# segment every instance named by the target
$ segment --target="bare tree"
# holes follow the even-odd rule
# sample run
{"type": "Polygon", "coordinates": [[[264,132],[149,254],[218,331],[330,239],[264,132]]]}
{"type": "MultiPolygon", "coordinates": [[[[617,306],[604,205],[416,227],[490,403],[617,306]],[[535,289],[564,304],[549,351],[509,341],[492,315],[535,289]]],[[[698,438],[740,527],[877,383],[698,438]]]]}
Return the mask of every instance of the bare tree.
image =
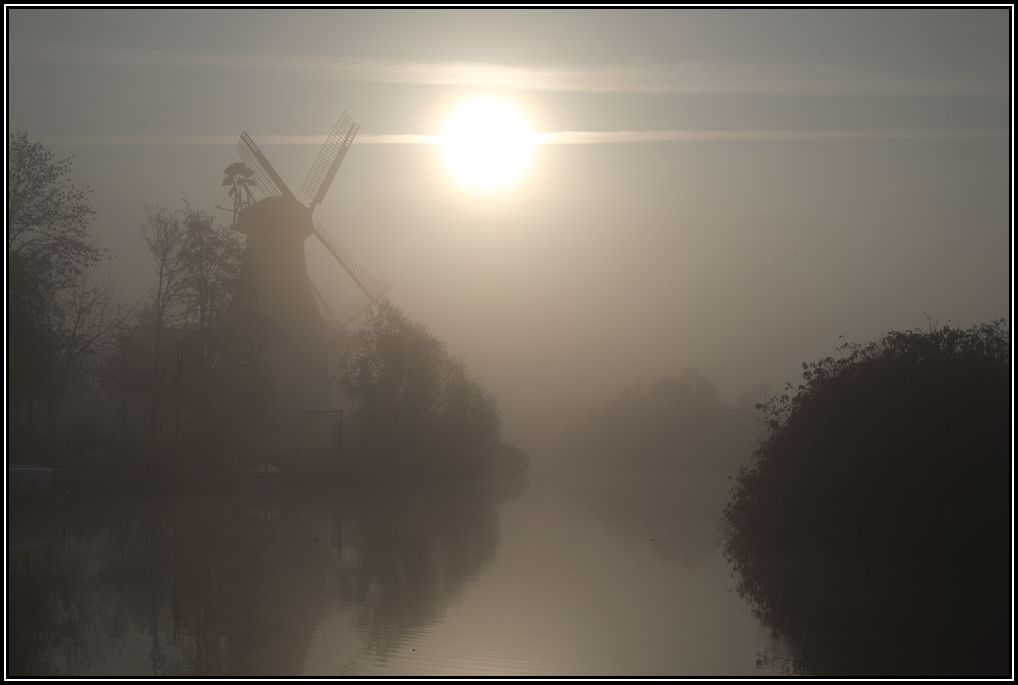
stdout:
{"type": "Polygon", "coordinates": [[[55,392],[50,395],[49,409],[51,425],[55,424],[54,405],[57,398],[68,399],[72,429],[72,438],[77,439],[82,397],[99,384],[105,366],[116,353],[117,340],[126,325],[131,310],[124,304],[110,281],[96,282],[84,274],[73,287],[62,293],[59,303],[62,323],[58,332],[56,356],[52,376],[55,392]]]}
{"type": "Polygon", "coordinates": [[[156,283],[151,298],[153,321],[153,353],[150,416],[150,432],[154,438],[158,427],[159,411],[161,400],[161,367],[162,345],[165,328],[176,313],[175,309],[180,302],[184,291],[186,232],[178,214],[164,207],[152,206],[146,208],[147,220],[141,229],[156,267],[156,283]]]}
{"type": "Polygon", "coordinates": [[[89,385],[95,381],[99,372],[99,362],[111,354],[116,336],[126,323],[130,309],[122,303],[111,281],[96,283],[83,275],[71,290],[67,291],[62,304],[64,324],[62,329],[59,364],[60,374],[68,386],[78,386],[89,385]]]}
{"type": "Polygon", "coordinates": [[[184,314],[197,335],[200,361],[206,369],[214,363],[212,344],[213,333],[220,327],[240,273],[240,265],[243,252],[243,245],[238,236],[228,229],[215,226],[213,217],[207,213],[187,208],[184,214],[184,223],[186,230],[186,243],[184,249],[184,314]]]}

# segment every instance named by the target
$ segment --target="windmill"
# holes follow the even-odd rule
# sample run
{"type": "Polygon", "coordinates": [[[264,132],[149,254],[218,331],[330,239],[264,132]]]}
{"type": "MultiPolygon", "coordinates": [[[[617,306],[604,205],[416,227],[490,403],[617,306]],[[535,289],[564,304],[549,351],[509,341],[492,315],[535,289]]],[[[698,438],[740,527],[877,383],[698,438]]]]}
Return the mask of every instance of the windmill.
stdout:
{"type": "Polygon", "coordinates": [[[233,308],[236,315],[253,315],[268,324],[271,333],[263,346],[262,356],[273,384],[276,407],[284,416],[321,409],[328,403],[328,353],[337,343],[337,336],[328,334],[325,321],[316,303],[316,294],[331,311],[309,278],[304,250],[305,239],[313,234],[368,298],[369,307],[384,296],[388,288],[371,277],[313,217],[314,209],[322,202],[360,127],[344,112],[327,137],[301,189],[308,200],[306,205],[296,197],[246,131],[242,133],[237,149],[243,161],[227,168],[226,172],[234,199],[236,217],[232,227],[247,236],[239,286],[234,298],[233,308]],[[250,203],[252,186],[257,187],[263,197],[250,203]]]}

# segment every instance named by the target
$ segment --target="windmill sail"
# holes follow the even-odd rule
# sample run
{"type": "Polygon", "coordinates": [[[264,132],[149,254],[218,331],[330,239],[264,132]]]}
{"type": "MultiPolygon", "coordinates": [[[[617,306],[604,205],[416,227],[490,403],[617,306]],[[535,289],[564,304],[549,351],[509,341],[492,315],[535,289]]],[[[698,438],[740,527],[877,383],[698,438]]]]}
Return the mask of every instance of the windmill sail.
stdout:
{"type": "Polygon", "coordinates": [[[322,201],[329,188],[339,166],[342,162],[359,129],[359,125],[354,122],[347,113],[343,112],[326,139],[302,187],[302,191],[310,201],[309,205],[312,209],[322,201]]]}
{"type": "Polygon", "coordinates": [[[289,197],[294,197],[289,188],[278,174],[247,132],[241,134],[241,139],[237,146],[238,153],[253,172],[258,186],[267,197],[275,195],[285,195],[289,197]]]}
{"type": "Polygon", "coordinates": [[[315,284],[313,280],[309,279],[309,283],[314,297],[320,306],[324,309],[331,319],[336,319],[336,315],[334,311],[319,288],[315,284]]]}
{"type": "Polygon", "coordinates": [[[321,224],[316,222],[314,226],[314,233],[321,242],[370,300],[371,304],[382,298],[389,289],[387,285],[379,282],[369,275],[365,269],[352,258],[349,254],[324,228],[321,224]]]}

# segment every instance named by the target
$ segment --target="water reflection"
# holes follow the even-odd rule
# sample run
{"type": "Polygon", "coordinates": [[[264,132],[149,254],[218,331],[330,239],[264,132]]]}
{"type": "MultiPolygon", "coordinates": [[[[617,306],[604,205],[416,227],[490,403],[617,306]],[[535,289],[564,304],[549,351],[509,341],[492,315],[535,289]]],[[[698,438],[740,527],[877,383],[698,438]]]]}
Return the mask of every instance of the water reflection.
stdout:
{"type": "Polygon", "coordinates": [[[343,594],[355,600],[357,621],[369,648],[378,658],[388,657],[421,627],[435,620],[449,601],[458,597],[465,584],[476,577],[483,568],[494,560],[498,536],[496,510],[473,493],[456,492],[437,498],[407,497],[402,493],[389,491],[380,497],[352,502],[351,530],[347,536],[357,556],[353,563],[343,566],[339,575],[343,594]]]}
{"type": "Polygon", "coordinates": [[[300,675],[308,644],[327,607],[339,599],[352,605],[357,623],[358,650],[384,660],[421,627],[439,618],[447,605],[494,560],[498,541],[498,523],[495,506],[499,493],[486,489],[409,489],[322,493],[314,497],[287,493],[165,499],[145,502],[88,502],[66,509],[16,509],[9,552],[9,667],[12,675],[189,675],[193,674],[300,675]]]}

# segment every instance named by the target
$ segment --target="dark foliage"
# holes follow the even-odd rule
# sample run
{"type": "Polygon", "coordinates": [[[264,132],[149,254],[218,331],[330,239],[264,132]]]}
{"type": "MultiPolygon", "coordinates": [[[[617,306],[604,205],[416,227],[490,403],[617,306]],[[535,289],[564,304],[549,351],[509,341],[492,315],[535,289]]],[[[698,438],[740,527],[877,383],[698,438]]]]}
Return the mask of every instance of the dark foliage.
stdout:
{"type": "Polygon", "coordinates": [[[794,395],[777,398],[761,406],[769,420],[770,433],[756,453],[753,467],[741,470],[725,518],[729,528],[726,551],[738,575],[740,592],[754,603],[760,617],[801,646],[800,667],[818,674],[846,676],[1006,676],[1010,671],[1011,461],[1010,436],[1009,337],[1002,321],[963,330],[948,327],[891,333],[869,346],[845,345],[843,355],[804,366],[804,383],[794,395]]]}
{"type": "Polygon", "coordinates": [[[354,424],[372,461],[431,471],[439,470],[460,473],[484,470],[499,444],[500,421],[495,401],[468,373],[463,362],[450,356],[441,341],[432,336],[423,325],[411,321],[391,303],[383,302],[358,334],[358,349],[349,360],[343,379],[343,386],[354,404],[354,424]]]}
{"type": "Polygon", "coordinates": [[[157,205],[146,207],[146,220],[141,229],[153,259],[153,285],[136,311],[133,323],[121,328],[105,364],[102,385],[113,404],[119,450],[179,476],[187,473],[200,479],[236,468],[231,455],[257,446],[261,428],[271,428],[258,412],[269,390],[259,358],[258,342],[266,335],[262,323],[227,316],[239,273],[243,244],[238,234],[217,224],[212,216],[184,203],[176,211],[157,205]]]}

